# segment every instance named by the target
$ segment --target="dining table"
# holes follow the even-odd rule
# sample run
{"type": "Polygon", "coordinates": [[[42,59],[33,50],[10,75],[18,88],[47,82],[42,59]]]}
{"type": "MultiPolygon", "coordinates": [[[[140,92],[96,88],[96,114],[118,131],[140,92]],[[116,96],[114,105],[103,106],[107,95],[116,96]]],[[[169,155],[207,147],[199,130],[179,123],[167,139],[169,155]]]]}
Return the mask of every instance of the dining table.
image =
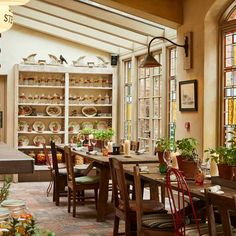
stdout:
{"type": "MultiPolygon", "coordinates": [[[[79,149],[75,147],[72,147],[72,154],[81,157],[87,161],[89,162],[93,162],[93,166],[97,168],[98,168],[100,176],[99,189],[98,199],[97,206],[97,220],[98,222],[102,222],[106,220],[106,212],[108,199],[109,185],[110,174],[109,159],[110,157],[116,158],[121,161],[124,165],[130,165],[135,166],[133,165],[139,164],[158,163],[158,161],[157,157],[153,155],[153,156],[148,153],[138,154],[136,154],[131,152],[131,156],[127,157],[123,155],[118,155],[108,154],[108,156],[103,156],[102,153],[97,153],[96,155],[90,154],[79,149]]],[[[55,146],[57,147],[58,151],[63,152],[64,150],[64,146],[66,145],[59,144],[55,146]]],[[[76,164],[75,167],[76,169],[76,164]]]]}
{"type": "MultiPolygon", "coordinates": [[[[146,164],[145,165],[145,169],[143,164],[139,166],[141,170],[143,169],[146,171],[141,171],[140,174],[141,179],[145,181],[150,183],[157,188],[160,186],[161,188],[161,201],[164,205],[165,201],[165,189],[166,187],[165,174],[161,174],[159,170],[159,164],[148,163],[146,164]]],[[[208,176],[210,177],[205,178],[203,184],[201,185],[196,185],[196,184],[194,180],[186,180],[188,187],[190,193],[192,197],[196,197],[202,200],[206,200],[205,199],[204,189],[207,189],[216,185],[216,181],[211,181],[216,177],[212,177],[208,176]]],[[[228,187],[221,185],[221,190],[220,188],[222,195],[227,199],[225,200],[232,198],[233,195],[236,195],[236,181],[235,184],[234,188],[232,187],[228,187]]],[[[132,165],[124,165],[124,170],[127,175],[133,176],[134,173],[132,165]]],[[[178,186],[177,184],[174,180],[171,184],[171,185],[174,190],[178,191],[178,186]]],[[[151,198],[156,199],[160,196],[157,196],[158,192],[156,193],[155,194],[155,190],[153,194],[151,194],[151,198]]]]}

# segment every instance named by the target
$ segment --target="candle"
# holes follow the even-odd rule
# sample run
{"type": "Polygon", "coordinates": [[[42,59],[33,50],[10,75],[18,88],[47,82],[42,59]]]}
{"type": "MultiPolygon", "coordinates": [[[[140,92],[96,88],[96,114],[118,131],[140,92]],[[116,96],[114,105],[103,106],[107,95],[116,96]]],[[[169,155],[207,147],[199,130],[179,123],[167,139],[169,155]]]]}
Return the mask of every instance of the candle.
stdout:
{"type": "Polygon", "coordinates": [[[108,142],[108,152],[111,153],[113,152],[113,142],[108,142]]]}
{"type": "Polygon", "coordinates": [[[129,140],[125,140],[124,151],[124,155],[126,156],[130,156],[130,141],[129,140]]]}
{"type": "Polygon", "coordinates": [[[218,170],[218,168],[216,162],[213,160],[211,160],[210,165],[210,175],[213,176],[218,176],[219,175],[218,170]]]}
{"type": "Polygon", "coordinates": [[[172,155],[172,167],[174,168],[178,168],[178,164],[176,156],[176,153],[173,152],[172,155]]]}

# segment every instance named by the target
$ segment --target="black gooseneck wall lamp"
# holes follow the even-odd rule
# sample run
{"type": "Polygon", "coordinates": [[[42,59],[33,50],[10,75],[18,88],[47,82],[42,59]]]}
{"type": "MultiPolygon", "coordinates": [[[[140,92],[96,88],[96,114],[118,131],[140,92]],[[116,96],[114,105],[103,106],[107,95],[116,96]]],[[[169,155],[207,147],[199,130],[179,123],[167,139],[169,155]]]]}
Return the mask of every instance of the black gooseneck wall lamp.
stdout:
{"type": "MultiPolygon", "coordinates": [[[[185,36],[185,41],[183,45],[178,44],[166,38],[161,36],[159,36],[152,38],[153,39],[149,42],[148,49],[148,53],[144,58],[144,59],[140,65],[140,67],[145,68],[156,67],[160,67],[161,65],[152,55],[152,54],[150,50],[151,45],[154,40],[158,39],[162,39],[167,41],[178,47],[180,47],[184,48],[185,52],[185,56],[186,58],[190,57],[190,36],[185,36]]],[[[186,69],[188,69],[187,67],[186,69]]]]}

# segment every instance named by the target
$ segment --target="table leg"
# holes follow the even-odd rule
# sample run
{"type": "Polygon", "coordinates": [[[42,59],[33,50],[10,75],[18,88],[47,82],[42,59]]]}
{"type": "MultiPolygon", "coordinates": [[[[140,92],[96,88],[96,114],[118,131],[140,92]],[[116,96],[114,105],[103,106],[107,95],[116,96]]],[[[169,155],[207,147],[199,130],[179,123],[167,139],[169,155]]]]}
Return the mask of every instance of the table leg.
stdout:
{"type": "Polygon", "coordinates": [[[102,222],[105,221],[106,207],[107,202],[108,198],[108,187],[110,175],[110,171],[108,167],[107,166],[103,166],[105,167],[100,168],[100,175],[99,192],[97,208],[97,220],[98,222],[102,222]]]}

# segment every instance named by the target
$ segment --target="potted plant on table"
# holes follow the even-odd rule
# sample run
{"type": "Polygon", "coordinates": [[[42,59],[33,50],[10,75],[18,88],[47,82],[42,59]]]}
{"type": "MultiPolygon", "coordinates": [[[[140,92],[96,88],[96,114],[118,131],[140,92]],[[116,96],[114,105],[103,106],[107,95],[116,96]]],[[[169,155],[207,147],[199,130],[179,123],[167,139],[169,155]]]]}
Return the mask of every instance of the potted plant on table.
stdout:
{"type": "Polygon", "coordinates": [[[104,129],[94,130],[93,134],[95,139],[97,140],[97,147],[101,148],[101,150],[105,147],[107,142],[112,140],[112,138],[114,135],[114,130],[111,128],[107,128],[109,129],[104,129]]]}
{"type": "Polygon", "coordinates": [[[211,160],[211,163],[213,160],[216,164],[217,163],[219,174],[219,176],[225,179],[231,179],[232,177],[232,172],[230,164],[231,155],[232,155],[234,151],[231,148],[223,146],[218,146],[220,147],[214,148],[216,149],[210,148],[204,151],[210,154],[210,157],[206,158],[206,162],[207,161],[211,160]]]}
{"type": "Polygon", "coordinates": [[[164,164],[170,160],[170,155],[171,151],[175,151],[176,147],[175,141],[173,139],[166,137],[165,138],[161,138],[156,141],[155,155],[157,153],[160,164],[164,164]]]}
{"type": "Polygon", "coordinates": [[[186,178],[193,179],[196,172],[198,171],[199,161],[198,154],[197,156],[196,150],[198,143],[196,139],[191,137],[187,138],[185,138],[176,141],[177,150],[178,150],[180,154],[177,158],[179,169],[179,170],[183,171],[186,178]]]}

